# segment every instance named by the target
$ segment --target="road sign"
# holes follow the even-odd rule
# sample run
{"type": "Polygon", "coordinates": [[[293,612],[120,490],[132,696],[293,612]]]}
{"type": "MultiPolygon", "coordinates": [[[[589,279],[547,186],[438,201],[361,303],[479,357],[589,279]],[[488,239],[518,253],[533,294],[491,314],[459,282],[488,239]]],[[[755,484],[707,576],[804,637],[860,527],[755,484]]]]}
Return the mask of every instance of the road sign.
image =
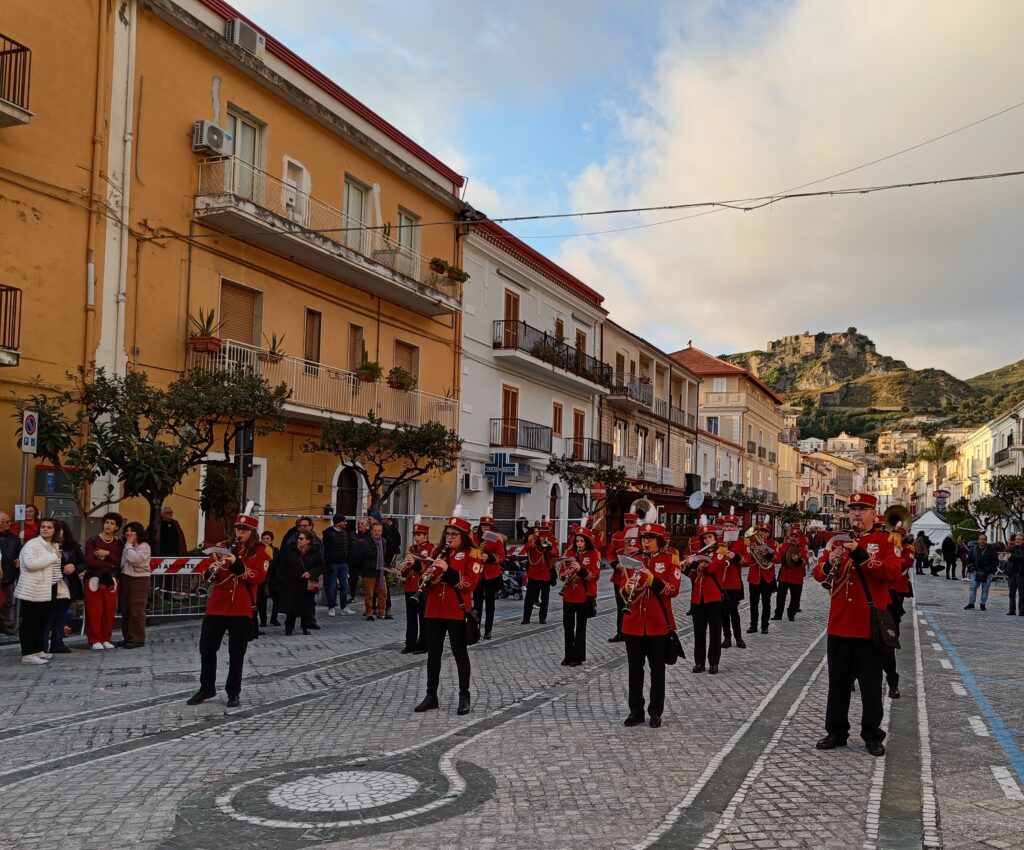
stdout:
{"type": "Polygon", "coordinates": [[[607,491],[606,486],[602,483],[594,483],[591,488],[591,496],[594,501],[605,498],[607,495],[607,491]]]}
{"type": "Polygon", "coordinates": [[[38,445],[38,417],[36,411],[26,410],[23,413],[21,445],[21,450],[25,453],[36,454],[38,445]]]}

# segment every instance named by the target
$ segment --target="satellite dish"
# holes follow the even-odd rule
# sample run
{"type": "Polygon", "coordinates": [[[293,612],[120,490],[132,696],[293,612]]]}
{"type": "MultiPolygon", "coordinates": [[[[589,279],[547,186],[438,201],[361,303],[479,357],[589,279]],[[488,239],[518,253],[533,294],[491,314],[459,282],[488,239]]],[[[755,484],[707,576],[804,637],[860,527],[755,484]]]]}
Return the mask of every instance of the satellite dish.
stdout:
{"type": "Polygon", "coordinates": [[[702,491],[697,491],[692,493],[688,500],[688,505],[690,509],[697,510],[701,507],[705,500],[705,493],[702,491]]]}

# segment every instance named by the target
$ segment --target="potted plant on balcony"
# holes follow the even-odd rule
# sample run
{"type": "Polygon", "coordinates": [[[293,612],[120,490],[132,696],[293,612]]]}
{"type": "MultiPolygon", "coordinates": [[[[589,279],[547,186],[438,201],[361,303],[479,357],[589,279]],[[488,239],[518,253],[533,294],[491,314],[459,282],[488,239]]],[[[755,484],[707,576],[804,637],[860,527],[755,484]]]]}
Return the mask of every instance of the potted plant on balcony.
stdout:
{"type": "Polygon", "coordinates": [[[275,331],[271,335],[269,339],[264,335],[264,339],[267,343],[268,347],[266,351],[260,351],[257,358],[263,362],[272,363],[278,363],[282,360],[285,353],[282,346],[285,333],[278,337],[275,331]]]}
{"type": "Polygon", "coordinates": [[[530,349],[530,354],[538,359],[548,363],[555,364],[557,359],[557,348],[553,341],[545,335],[545,337],[535,343],[530,349]]]}
{"type": "Polygon", "coordinates": [[[417,382],[416,376],[399,366],[394,366],[389,371],[387,378],[387,385],[393,389],[409,392],[416,388],[417,382]]]}
{"type": "Polygon", "coordinates": [[[639,382],[644,385],[649,385],[651,382],[651,378],[648,374],[641,373],[639,377],[639,382]]]}
{"type": "Polygon", "coordinates": [[[456,266],[449,266],[447,269],[447,275],[450,280],[459,283],[463,283],[471,277],[467,272],[456,266]]]}
{"type": "Polygon", "coordinates": [[[449,264],[443,259],[438,257],[434,257],[429,260],[429,266],[432,272],[439,275],[443,275],[449,270],[449,264]]]}
{"type": "Polygon", "coordinates": [[[218,335],[223,323],[217,320],[215,312],[212,308],[207,312],[201,307],[196,315],[189,315],[189,326],[191,330],[189,340],[192,350],[197,353],[217,353],[222,346],[222,340],[218,335]]]}
{"type": "Polygon", "coordinates": [[[357,376],[362,382],[373,383],[379,381],[383,374],[382,368],[378,362],[367,360],[364,355],[364,359],[357,371],[357,376]]]}

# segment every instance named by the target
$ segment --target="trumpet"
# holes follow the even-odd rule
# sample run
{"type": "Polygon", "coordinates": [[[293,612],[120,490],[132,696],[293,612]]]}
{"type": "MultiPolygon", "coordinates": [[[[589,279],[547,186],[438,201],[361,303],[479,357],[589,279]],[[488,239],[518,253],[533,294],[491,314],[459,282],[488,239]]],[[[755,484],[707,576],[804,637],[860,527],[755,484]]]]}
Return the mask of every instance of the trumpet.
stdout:
{"type": "MultiPolygon", "coordinates": [[[[826,577],[821,583],[822,587],[831,594],[833,585],[833,579],[837,570],[841,570],[849,559],[849,553],[844,551],[842,556],[834,565],[829,556],[825,570],[826,577]]],[[[849,542],[853,542],[853,538],[849,533],[845,533],[834,536],[829,542],[828,550],[830,554],[836,547],[849,542]]]]}
{"type": "Polygon", "coordinates": [[[562,557],[556,562],[558,565],[558,578],[562,581],[563,586],[559,591],[559,596],[564,596],[565,586],[573,577],[579,573],[579,568],[573,568],[572,566],[577,560],[576,555],[562,557]]]}
{"type": "Polygon", "coordinates": [[[645,568],[632,570],[633,572],[627,579],[623,586],[624,598],[623,614],[630,614],[632,605],[635,601],[639,601],[647,591],[646,585],[642,588],[639,587],[641,575],[645,568]]]}

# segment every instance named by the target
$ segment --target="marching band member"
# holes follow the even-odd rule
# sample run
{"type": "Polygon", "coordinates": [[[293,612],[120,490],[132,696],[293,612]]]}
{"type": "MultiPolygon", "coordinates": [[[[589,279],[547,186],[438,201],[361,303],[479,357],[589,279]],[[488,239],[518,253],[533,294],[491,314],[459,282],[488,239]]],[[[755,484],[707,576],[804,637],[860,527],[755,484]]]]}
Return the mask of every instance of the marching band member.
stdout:
{"type": "Polygon", "coordinates": [[[734,559],[727,559],[724,566],[724,577],[722,585],[724,591],[723,608],[721,615],[721,622],[723,635],[721,643],[722,648],[732,647],[734,639],[736,648],[747,648],[742,637],[739,606],[744,597],[742,570],[747,561],[747,551],[745,543],[739,539],[738,532],[739,528],[738,521],[734,515],[729,515],[722,518],[719,523],[723,542],[729,550],[738,556],[734,559]]]}
{"type": "Polygon", "coordinates": [[[407,556],[400,568],[403,579],[403,591],[405,599],[407,622],[405,644],[401,654],[415,653],[419,654],[427,652],[424,615],[426,606],[418,604],[417,597],[424,564],[423,559],[429,558],[434,547],[429,541],[429,526],[423,523],[415,522],[413,528],[414,543],[409,547],[407,556]]]}
{"type": "Polygon", "coordinates": [[[563,592],[563,620],[565,653],[561,666],[578,666],[585,662],[586,648],[586,630],[588,615],[589,598],[599,579],[600,569],[600,555],[595,545],[591,529],[581,527],[573,537],[574,551],[569,560],[563,562],[561,576],[565,581],[563,592]]]}
{"type": "Polygon", "coordinates": [[[214,555],[210,571],[211,588],[199,638],[201,669],[199,691],[186,701],[188,705],[197,705],[216,696],[217,657],[224,635],[228,634],[229,668],[225,687],[228,707],[239,707],[243,665],[248,644],[259,583],[264,581],[269,561],[266,551],[259,538],[257,517],[242,514],[237,517],[234,527],[236,541],[228,555],[214,555]]]}
{"type": "Polygon", "coordinates": [[[883,652],[875,648],[872,638],[871,613],[865,587],[875,607],[884,608],[890,603],[889,587],[899,576],[901,560],[884,531],[874,528],[876,497],[866,493],[852,493],[848,505],[851,540],[837,543],[837,538],[831,540],[814,567],[813,576],[819,582],[831,581],[827,644],[829,684],[825,724],[827,735],[816,743],[817,749],[826,750],[846,746],[850,727],[849,719],[850,683],[855,677],[859,683],[862,703],[861,736],[869,753],[874,756],[884,755],[884,731],[880,728],[883,715],[881,688],[883,652]]]}
{"type": "Polygon", "coordinates": [[[522,624],[530,624],[533,608],[539,601],[539,623],[544,624],[546,619],[553,576],[553,566],[557,545],[554,539],[553,530],[549,521],[541,521],[526,543],[523,550],[528,559],[527,576],[527,586],[525,596],[522,624]]]}
{"type": "Polygon", "coordinates": [[[722,627],[723,585],[727,568],[739,559],[739,555],[723,544],[718,544],[715,527],[709,526],[701,530],[702,548],[716,546],[710,553],[689,555],[684,561],[683,570],[692,580],[691,599],[691,609],[694,627],[694,665],[691,672],[700,673],[705,672],[705,656],[708,664],[707,671],[711,674],[718,674],[721,651],[722,627]],[[710,647],[706,640],[710,631],[710,647]]]}
{"type": "Polygon", "coordinates": [[[487,640],[491,639],[494,616],[496,596],[502,585],[503,564],[506,558],[505,538],[495,531],[493,517],[485,516],[479,519],[479,534],[476,539],[476,546],[481,551],[483,559],[483,571],[481,580],[474,591],[474,606],[478,619],[484,620],[481,615],[484,610],[486,619],[484,623],[483,638],[487,640]],[[500,539],[485,540],[488,535],[492,536],[497,535],[500,539]]]}
{"type": "MultiPolygon", "coordinates": [[[[905,609],[903,600],[913,596],[913,591],[909,576],[915,562],[914,546],[906,544],[907,531],[901,527],[897,527],[889,536],[889,540],[900,560],[901,568],[899,576],[890,588],[891,601],[888,608],[894,619],[898,633],[905,609]]],[[[898,688],[899,676],[896,666],[896,657],[894,648],[886,648],[883,658],[883,668],[890,698],[897,699],[901,696],[898,688]]]]}
{"type": "Polygon", "coordinates": [[[750,626],[746,633],[757,633],[758,609],[760,604],[761,633],[767,634],[769,625],[771,598],[775,591],[776,581],[774,565],[775,559],[775,548],[769,539],[770,529],[769,524],[759,523],[754,528],[754,532],[747,544],[747,552],[749,565],[747,579],[750,592],[750,626]]]}
{"type": "Polygon", "coordinates": [[[464,715],[470,712],[470,662],[466,640],[465,621],[472,606],[472,595],[482,573],[480,554],[474,546],[469,522],[459,516],[452,516],[446,521],[442,543],[432,554],[435,560],[425,568],[421,587],[425,584],[425,619],[428,655],[427,662],[427,695],[414,709],[416,713],[439,709],[438,692],[442,652],[447,634],[458,672],[459,690],[458,715],[464,715]]]}
{"type": "Polygon", "coordinates": [[[793,523],[788,530],[787,538],[776,550],[776,562],[779,566],[778,585],[774,615],[771,619],[780,620],[786,603],[787,592],[789,594],[788,619],[792,622],[799,609],[804,580],[805,567],[808,562],[807,545],[798,524],[793,523]]]}
{"type": "Polygon", "coordinates": [[[651,681],[647,710],[652,728],[660,727],[665,695],[665,660],[668,643],[668,631],[675,628],[671,599],[679,593],[681,569],[673,563],[672,556],[662,551],[667,539],[666,529],[658,523],[644,523],[639,530],[642,551],[640,558],[644,565],[643,569],[632,571],[622,588],[629,612],[624,614],[623,621],[629,673],[628,688],[629,714],[624,722],[624,726],[634,726],[644,722],[644,661],[650,665],[651,681]]]}
{"type": "Polygon", "coordinates": [[[624,582],[623,569],[618,566],[618,555],[623,554],[631,555],[635,553],[635,539],[627,539],[627,532],[631,529],[635,529],[639,520],[638,514],[627,512],[624,516],[624,528],[611,536],[606,552],[606,558],[613,567],[610,579],[614,589],[614,594],[617,612],[616,633],[610,638],[608,642],[619,642],[625,640],[622,632],[623,610],[624,603],[621,590],[624,582]]]}

